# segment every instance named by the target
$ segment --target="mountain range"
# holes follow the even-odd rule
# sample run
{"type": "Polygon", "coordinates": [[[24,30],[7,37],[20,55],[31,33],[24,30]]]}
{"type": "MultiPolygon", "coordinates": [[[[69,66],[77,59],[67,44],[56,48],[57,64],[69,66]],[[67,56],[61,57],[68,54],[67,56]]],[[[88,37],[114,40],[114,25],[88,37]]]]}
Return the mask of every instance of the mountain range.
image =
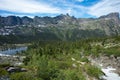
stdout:
{"type": "Polygon", "coordinates": [[[6,31],[4,30],[9,29],[11,30],[10,34],[14,33],[14,35],[21,35],[34,36],[38,35],[37,36],[41,37],[41,39],[46,39],[50,38],[52,39],[56,38],[60,40],[75,40],[83,38],[99,37],[110,36],[116,36],[120,35],[120,22],[119,13],[115,12],[107,15],[100,16],[99,18],[75,18],[74,16],[70,16],[69,14],[64,15],[62,14],[55,17],[47,17],[49,16],[44,17],[40,17],[36,16],[33,18],[28,17],[26,16],[22,17],[16,16],[10,16],[4,17],[0,16],[0,29],[6,31]]]}

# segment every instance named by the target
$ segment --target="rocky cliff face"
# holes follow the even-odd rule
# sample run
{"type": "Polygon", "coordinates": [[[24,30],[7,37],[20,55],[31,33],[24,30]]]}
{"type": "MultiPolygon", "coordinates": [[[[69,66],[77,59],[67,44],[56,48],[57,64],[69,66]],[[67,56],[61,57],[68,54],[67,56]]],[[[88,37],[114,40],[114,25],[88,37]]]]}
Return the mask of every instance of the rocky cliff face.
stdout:
{"type": "Polygon", "coordinates": [[[120,33],[120,22],[119,13],[110,13],[110,14],[103,16],[100,17],[96,19],[91,20],[93,19],[87,20],[85,23],[85,19],[84,21],[83,19],[84,23],[81,23],[82,26],[85,26],[81,28],[84,29],[98,29],[104,31],[106,35],[110,36],[113,35],[119,35],[120,33]]]}
{"type": "Polygon", "coordinates": [[[4,25],[11,26],[17,25],[21,25],[22,23],[22,21],[20,17],[13,16],[9,16],[4,18],[3,17],[4,23],[4,25]]]}
{"type": "Polygon", "coordinates": [[[115,12],[116,13],[110,13],[110,14],[99,17],[99,19],[104,19],[109,20],[107,19],[112,19],[118,22],[120,21],[119,18],[120,20],[119,16],[119,13],[115,12]]]}
{"type": "Polygon", "coordinates": [[[103,16],[99,17],[99,19],[104,20],[113,20],[115,24],[120,25],[120,22],[119,13],[110,13],[110,14],[103,16]]]}
{"type": "MultiPolygon", "coordinates": [[[[97,20],[102,22],[103,21],[104,22],[109,20],[113,20],[116,24],[120,24],[120,22],[119,13],[110,13],[110,14],[102,16],[98,18],[80,18],[78,19],[74,17],[69,16],[69,14],[64,15],[62,14],[58,16],[54,17],[46,17],[48,16],[44,17],[40,17],[36,16],[34,18],[30,18],[26,16],[22,17],[15,16],[1,17],[0,15],[0,24],[3,24],[3,26],[7,26],[5,25],[9,26],[22,25],[27,25],[28,23],[31,24],[29,23],[37,25],[38,24],[45,24],[43,25],[48,24],[53,24],[62,23],[60,24],[65,23],[69,23],[67,24],[74,23],[72,24],[77,23],[75,24],[80,23],[82,24],[87,23],[91,21],[96,21],[97,20]]],[[[96,26],[95,24],[94,26],[96,26]]]]}
{"type": "MultiPolygon", "coordinates": [[[[43,32],[50,32],[62,38],[62,37],[67,38],[72,38],[74,35],[76,39],[77,38],[92,36],[103,36],[108,35],[106,36],[120,35],[120,22],[119,13],[110,13],[110,14],[102,16],[98,18],[77,18],[69,16],[69,14],[64,15],[62,14],[58,16],[54,17],[41,17],[35,16],[34,18],[30,18],[26,16],[24,17],[13,16],[3,17],[0,16],[0,27],[9,26],[15,26],[17,25],[19,27],[24,25],[25,26],[29,26],[34,27],[37,29],[34,31],[43,32]]],[[[28,32],[29,34],[29,32],[24,30],[25,32],[22,31],[22,33],[28,32]]],[[[32,30],[34,29],[29,29],[32,30]]],[[[23,30],[22,28],[21,30],[23,30]]],[[[31,30],[30,32],[32,32],[31,30]]],[[[20,33],[20,30],[19,31],[20,33]]]]}

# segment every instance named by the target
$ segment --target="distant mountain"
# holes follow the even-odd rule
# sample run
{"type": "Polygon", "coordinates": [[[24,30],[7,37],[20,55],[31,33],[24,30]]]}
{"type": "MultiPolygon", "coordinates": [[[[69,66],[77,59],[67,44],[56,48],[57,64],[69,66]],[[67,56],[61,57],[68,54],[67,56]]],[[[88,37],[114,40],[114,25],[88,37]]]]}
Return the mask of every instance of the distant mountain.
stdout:
{"type": "Polygon", "coordinates": [[[51,17],[45,16],[47,17],[41,17],[35,16],[34,18],[30,18],[26,16],[24,17],[12,16],[4,17],[0,16],[0,27],[5,29],[6,25],[8,27],[12,27],[14,26],[12,33],[14,33],[16,35],[40,35],[45,38],[49,36],[50,35],[48,34],[53,35],[62,40],[74,40],[82,38],[96,37],[111,36],[120,35],[120,22],[119,13],[115,12],[116,13],[111,13],[107,15],[102,16],[98,18],[75,18],[74,16],[70,16],[69,14],[64,15],[62,14],[55,17],[51,17]]]}

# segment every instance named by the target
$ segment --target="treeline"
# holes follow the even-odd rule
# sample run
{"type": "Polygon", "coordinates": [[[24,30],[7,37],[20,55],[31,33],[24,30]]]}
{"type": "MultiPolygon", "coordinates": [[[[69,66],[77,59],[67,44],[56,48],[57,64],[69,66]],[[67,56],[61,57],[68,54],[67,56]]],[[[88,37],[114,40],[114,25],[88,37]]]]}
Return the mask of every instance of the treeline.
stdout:
{"type": "Polygon", "coordinates": [[[11,35],[13,34],[9,35],[3,35],[5,36],[1,35],[0,36],[0,45],[5,44],[15,44],[19,43],[20,44],[25,43],[29,43],[39,41],[40,40],[47,41],[51,40],[49,41],[54,40],[59,40],[56,36],[52,34],[46,33],[45,34],[41,33],[42,34],[30,35],[11,35]],[[49,35],[49,36],[48,37],[48,35],[49,35]]]}

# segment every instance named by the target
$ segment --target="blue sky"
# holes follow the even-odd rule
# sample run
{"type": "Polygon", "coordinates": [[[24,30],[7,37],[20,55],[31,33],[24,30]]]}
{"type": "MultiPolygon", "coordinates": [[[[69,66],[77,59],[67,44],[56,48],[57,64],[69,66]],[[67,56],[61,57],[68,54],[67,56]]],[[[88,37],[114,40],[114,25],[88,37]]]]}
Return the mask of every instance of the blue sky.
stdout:
{"type": "Polygon", "coordinates": [[[60,14],[64,14],[68,13],[69,15],[74,16],[78,18],[82,18],[95,17],[99,17],[99,16],[108,14],[112,12],[120,12],[120,0],[0,0],[0,15],[5,16],[11,15],[22,16],[27,16],[31,17],[38,16],[53,16],[53,17],[60,14]]]}

